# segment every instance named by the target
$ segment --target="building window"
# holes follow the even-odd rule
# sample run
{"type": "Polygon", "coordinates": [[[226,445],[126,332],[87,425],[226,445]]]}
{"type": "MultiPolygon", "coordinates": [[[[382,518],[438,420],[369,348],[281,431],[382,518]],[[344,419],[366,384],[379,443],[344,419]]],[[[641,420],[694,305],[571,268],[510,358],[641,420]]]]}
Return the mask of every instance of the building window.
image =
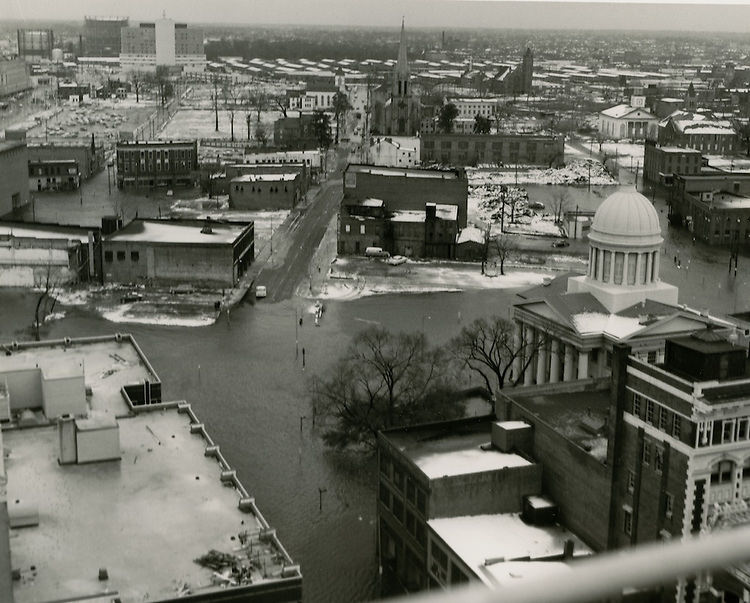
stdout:
{"type": "Polygon", "coordinates": [[[348,233],[350,232],[351,228],[349,224],[346,224],[345,227],[345,232],[348,233]]]}
{"type": "Polygon", "coordinates": [[[360,234],[364,235],[365,233],[365,225],[363,224],[364,225],[360,225],[360,234]]]}
{"type": "Polygon", "coordinates": [[[732,480],[733,461],[721,461],[716,465],[714,470],[712,471],[710,480],[712,484],[730,483],[732,480]]]}
{"type": "Polygon", "coordinates": [[[651,424],[654,424],[654,402],[651,400],[646,400],[646,421],[651,424]]]}
{"type": "Polygon", "coordinates": [[[663,469],[663,461],[664,453],[662,448],[658,446],[654,446],[654,468],[656,472],[661,473],[663,469]]]}
{"type": "Polygon", "coordinates": [[[667,492],[665,495],[665,519],[671,519],[673,514],[673,498],[671,494],[667,492]]]}
{"type": "Polygon", "coordinates": [[[403,515],[404,508],[403,503],[400,497],[394,494],[392,498],[392,513],[401,524],[404,520],[403,515]]]}
{"type": "Polygon", "coordinates": [[[722,423],[722,443],[730,443],[734,441],[735,429],[735,419],[724,419],[722,423]]]}
{"type": "Polygon", "coordinates": [[[737,430],[736,441],[743,441],[748,439],[749,431],[749,425],[750,421],[748,417],[744,417],[737,420],[737,430]]]}
{"type": "Polygon", "coordinates": [[[111,263],[113,260],[113,252],[111,251],[105,251],[104,254],[104,258],[105,262],[111,263]]]}
{"type": "Polygon", "coordinates": [[[117,260],[119,261],[123,261],[126,259],[126,255],[125,251],[117,251],[117,260]]]}
{"type": "Polygon", "coordinates": [[[673,417],[672,434],[675,439],[680,439],[681,435],[681,418],[676,414],[674,414],[673,417]]]}
{"type": "Polygon", "coordinates": [[[639,394],[635,393],[633,396],[633,414],[636,416],[640,417],[641,413],[641,397],[639,394]]]}
{"type": "Polygon", "coordinates": [[[422,489],[417,488],[417,509],[422,515],[426,515],[426,494],[422,489]]]}
{"type": "Polygon", "coordinates": [[[644,441],[642,451],[642,461],[643,465],[649,465],[651,457],[651,446],[649,442],[644,441]]]}
{"type": "Polygon", "coordinates": [[[384,484],[380,484],[379,495],[380,500],[385,507],[390,508],[390,492],[384,484]]]}
{"type": "Polygon", "coordinates": [[[668,412],[665,408],[660,406],[659,409],[659,429],[667,433],[668,427],[668,412]]]}
{"type": "Polygon", "coordinates": [[[623,530],[626,535],[632,535],[632,520],[633,522],[632,509],[626,506],[622,508],[624,513],[623,526],[623,530]]]}
{"type": "Polygon", "coordinates": [[[416,487],[413,480],[411,478],[407,478],[406,497],[409,502],[413,505],[417,504],[416,503],[416,487]]]}
{"type": "Polygon", "coordinates": [[[131,261],[134,262],[138,262],[139,260],[139,252],[137,251],[132,251],[130,255],[131,257],[131,261]]]}
{"type": "Polygon", "coordinates": [[[627,483],[627,491],[632,494],[634,492],[635,484],[635,480],[636,476],[634,471],[632,470],[628,470],[627,483]]]}
{"type": "Polygon", "coordinates": [[[395,484],[399,491],[403,491],[404,481],[404,474],[399,468],[394,465],[393,474],[393,483],[395,484]]]}
{"type": "Polygon", "coordinates": [[[656,363],[657,357],[657,352],[654,350],[647,352],[647,363],[652,364],[656,363]]]}

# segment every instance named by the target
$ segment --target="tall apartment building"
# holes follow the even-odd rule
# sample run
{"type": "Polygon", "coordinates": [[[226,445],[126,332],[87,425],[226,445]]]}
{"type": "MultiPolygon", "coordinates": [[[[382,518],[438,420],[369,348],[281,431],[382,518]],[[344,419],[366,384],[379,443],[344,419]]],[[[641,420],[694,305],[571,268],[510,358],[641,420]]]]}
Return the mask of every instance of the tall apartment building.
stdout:
{"type": "Polygon", "coordinates": [[[43,59],[51,59],[54,46],[54,35],[51,29],[40,30],[24,29],[18,29],[17,33],[18,55],[28,61],[43,59]]]}
{"type": "Polygon", "coordinates": [[[84,26],[84,43],[85,55],[92,57],[114,57],[120,55],[121,45],[121,30],[129,25],[129,21],[127,17],[85,17],[84,26]]]}
{"type": "Polygon", "coordinates": [[[23,59],[19,58],[10,58],[0,56],[0,98],[31,88],[31,82],[27,65],[23,59]]]}
{"type": "Polygon", "coordinates": [[[189,27],[183,23],[175,23],[172,19],[163,18],[151,23],[141,23],[137,26],[124,27],[121,31],[120,65],[123,71],[156,71],[157,67],[175,68],[188,73],[204,72],[206,65],[203,30],[189,27]]]}

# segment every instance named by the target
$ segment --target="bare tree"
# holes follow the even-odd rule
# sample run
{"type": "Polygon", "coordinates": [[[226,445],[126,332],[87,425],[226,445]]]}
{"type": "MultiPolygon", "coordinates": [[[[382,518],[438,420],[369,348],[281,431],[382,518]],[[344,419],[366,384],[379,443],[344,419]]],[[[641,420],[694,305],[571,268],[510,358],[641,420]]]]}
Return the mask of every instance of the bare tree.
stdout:
{"type": "Polygon", "coordinates": [[[268,108],[269,102],[269,98],[266,92],[259,88],[254,91],[248,91],[248,100],[251,107],[253,107],[256,113],[256,121],[261,122],[261,113],[268,108]]]}
{"type": "Polygon", "coordinates": [[[281,97],[274,97],[274,103],[277,107],[282,113],[283,117],[286,118],[287,116],[287,107],[284,101],[286,100],[285,98],[281,97]]]}
{"type": "Polygon", "coordinates": [[[234,127],[235,115],[238,108],[238,103],[240,92],[240,90],[230,82],[226,82],[222,88],[222,95],[224,103],[224,106],[228,114],[230,122],[230,133],[231,141],[234,141],[234,127]]]}
{"type": "Polygon", "coordinates": [[[311,391],[316,416],[321,416],[327,429],[323,437],[327,445],[340,449],[348,447],[373,450],[376,446],[378,431],[392,427],[461,416],[463,406],[455,402],[453,374],[449,369],[449,357],[439,348],[429,348],[423,334],[402,333],[395,335],[380,327],[371,327],[358,333],[347,350],[324,378],[313,379],[311,391]]]}
{"type": "Polygon", "coordinates": [[[256,128],[255,135],[256,140],[257,140],[261,147],[265,147],[268,141],[268,135],[265,128],[263,124],[258,124],[256,128]]]}
{"type": "Polygon", "coordinates": [[[493,316],[489,318],[478,318],[464,328],[448,347],[453,350],[453,355],[468,368],[480,376],[490,392],[500,391],[509,383],[515,385],[519,383],[525,370],[531,363],[540,345],[538,339],[532,342],[516,341],[513,323],[499,316],[493,316]],[[519,375],[513,374],[513,364],[517,358],[520,362],[519,375]]]}
{"type": "Polygon", "coordinates": [[[33,326],[37,340],[39,339],[39,330],[41,325],[49,314],[53,312],[57,300],[54,296],[57,284],[53,276],[51,263],[47,263],[43,282],[41,283],[42,289],[37,299],[35,307],[33,326]]]}
{"type": "Polygon", "coordinates": [[[494,249],[497,254],[498,260],[500,263],[500,274],[504,276],[504,265],[505,261],[510,259],[514,255],[518,248],[515,240],[510,235],[502,234],[493,239],[493,243],[494,249]]]}
{"type": "Polygon", "coordinates": [[[143,75],[138,71],[133,71],[131,74],[131,83],[136,94],[136,103],[139,103],[140,97],[140,93],[142,88],[143,82],[143,75]]]}
{"type": "Polygon", "coordinates": [[[554,194],[552,200],[552,207],[554,214],[554,219],[556,224],[559,224],[562,220],[570,202],[568,192],[566,191],[561,191],[554,194]]]}

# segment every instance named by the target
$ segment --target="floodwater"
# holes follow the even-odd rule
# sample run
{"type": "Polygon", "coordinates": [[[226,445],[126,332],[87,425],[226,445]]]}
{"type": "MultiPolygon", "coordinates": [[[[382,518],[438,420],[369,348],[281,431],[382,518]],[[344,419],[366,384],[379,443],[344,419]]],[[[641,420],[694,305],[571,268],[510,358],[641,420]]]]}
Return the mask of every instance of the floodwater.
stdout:
{"type": "MultiPolygon", "coordinates": [[[[377,476],[373,458],[327,451],[312,423],[308,389],[310,376],[322,373],[345,348],[354,332],[377,322],[395,331],[423,329],[434,344],[442,344],[458,332],[461,326],[478,316],[507,315],[513,295],[507,291],[479,291],[475,292],[370,297],[348,302],[327,302],[320,327],[314,327],[311,301],[296,299],[277,304],[242,305],[231,312],[231,323],[223,320],[210,327],[190,328],[113,324],[80,308],[64,308],[67,317],[42,327],[42,339],[128,332],[134,335],[163,381],[164,399],[184,399],[190,402],[259,506],[303,572],[305,602],[345,602],[374,598],[378,591],[375,514],[377,476]],[[302,328],[294,319],[303,312],[302,328]],[[301,368],[304,347],[306,366],[301,368]]],[[[29,325],[33,311],[34,293],[0,290],[0,341],[24,340],[30,334],[19,325],[29,325]]]]}

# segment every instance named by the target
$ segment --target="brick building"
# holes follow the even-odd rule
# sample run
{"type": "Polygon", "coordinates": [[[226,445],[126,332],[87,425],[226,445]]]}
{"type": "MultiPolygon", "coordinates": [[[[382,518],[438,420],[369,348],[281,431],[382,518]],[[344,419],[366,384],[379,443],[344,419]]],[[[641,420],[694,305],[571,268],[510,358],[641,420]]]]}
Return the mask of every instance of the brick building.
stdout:
{"type": "Polygon", "coordinates": [[[317,149],[319,145],[318,140],[313,130],[313,121],[314,117],[313,113],[306,113],[300,112],[295,116],[289,116],[280,118],[274,122],[273,142],[275,146],[283,150],[302,150],[317,149]]]}
{"type": "Polygon", "coordinates": [[[0,141],[0,181],[0,216],[7,214],[29,202],[28,151],[25,140],[9,140],[0,141]]]}
{"type": "Polygon", "coordinates": [[[707,174],[675,176],[675,190],[672,206],[673,215],[677,214],[677,221],[685,223],[695,237],[711,245],[740,246],[750,246],[750,173],[737,172],[733,173],[720,172],[707,174]]]}
{"type": "Polygon", "coordinates": [[[676,111],[660,122],[658,126],[658,144],[665,146],[675,146],[700,150],[703,154],[724,155],[731,155],[740,149],[737,133],[729,120],[718,118],[706,109],[693,112],[685,111],[676,111]]]}
{"type": "Polygon", "coordinates": [[[301,174],[297,171],[289,171],[287,167],[285,172],[273,173],[245,173],[231,179],[229,185],[229,199],[231,208],[243,210],[271,209],[290,209],[295,207],[301,198],[301,174]]]}
{"type": "Polygon", "coordinates": [[[144,220],[136,219],[122,229],[104,237],[102,244],[104,281],[122,283],[156,282],[170,284],[186,283],[218,287],[233,287],[254,259],[254,229],[252,223],[224,223],[213,221],[175,220],[144,220]]]}
{"type": "MultiPolygon", "coordinates": [[[[441,589],[471,581],[492,582],[507,571],[506,560],[524,558],[523,563],[533,563],[541,558],[550,563],[591,552],[580,539],[553,520],[534,520],[528,515],[521,519],[528,501],[549,503],[542,498],[543,466],[532,459],[519,443],[530,438],[530,428],[516,423],[498,423],[490,416],[406,428],[391,429],[380,433],[378,439],[379,490],[378,497],[378,547],[387,590],[406,590],[441,589]]],[[[522,565],[514,564],[514,570],[523,572],[522,565]]]]}
{"type": "Polygon", "coordinates": [[[526,135],[520,134],[453,134],[433,133],[423,135],[420,139],[420,154],[423,162],[433,161],[460,166],[476,165],[480,163],[540,165],[549,167],[561,165],[564,161],[564,138],[560,136],[526,135]]]}
{"type": "Polygon", "coordinates": [[[351,164],[345,169],[343,185],[344,196],[342,206],[354,202],[372,198],[383,200],[390,211],[409,210],[423,211],[427,203],[454,205],[458,208],[457,217],[459,229],[466,226],[467,212],[468,183],[465,172],[460,169],[444,170],[377,167],[369,165],[351,164]]]}
{"type": "Polygon", "coordinates": [[[42,191],[65,191],[76,190],[80,185],[80,177],[78,170],[77,161],[70,159],[62,159],[60,160],[29,160],[28,166],[29,186],[29,190],[42,191]]]}
{"type": "MultiPolygon", "coordinates": [[[[105,168],[105,149],[102,143],[97,144],[93,139],[91,143],[58,142],[38,143],[30,143],[28,146],[29,162],[60,161],[66,161],[73,160],[76,165],[77,172],[82,180],[86,180],[101,170],[105,168]]],[[[36,188],[33,184],[30,188],[36,188]]]]}
{"type": "Polygon", "coordinates": [[[118,142],[116,147],[117,161],[117,185],[119,189],[125,186],[189,186],[193,184],[198,168],[197,141],[134,141],[132,142],[118,142]]]}
{"type": "Polygon", "coordinates": [[[702,166],[702,157],[699,150],[674,146],[661,146],[652,141],[646,141],[644,148],[644,156],[643,175],[646,180],[668,186],[673,184],[675,175],[693,175],[700,174],[702,166]]]}

